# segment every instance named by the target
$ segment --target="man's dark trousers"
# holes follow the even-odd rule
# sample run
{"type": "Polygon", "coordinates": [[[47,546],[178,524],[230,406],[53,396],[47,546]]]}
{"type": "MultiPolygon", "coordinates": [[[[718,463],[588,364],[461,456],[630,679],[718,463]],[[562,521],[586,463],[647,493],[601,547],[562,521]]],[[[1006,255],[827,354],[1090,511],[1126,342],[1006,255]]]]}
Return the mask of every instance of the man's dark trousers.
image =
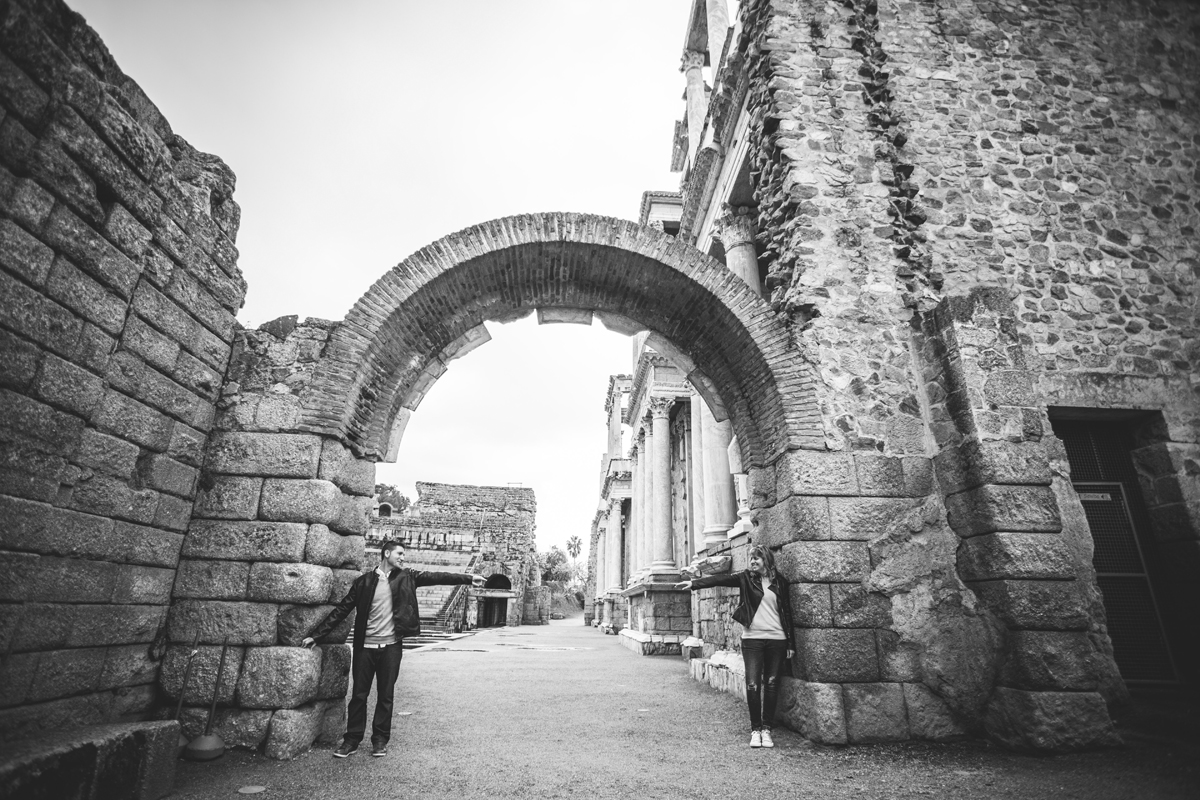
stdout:
{"type": "Polygon", "coordinates": [[[394,687],[397,679],[402,657],[402,645],[399,641],[394,644],[379,648],[354,648],[352,660],[352,694],[348,709],[347,729],[343,739],[346,743],[358,745],[365,735],[367,704],[373,680],[377,686],[377,697],[373,721],[371,741],[373,745],[385,745],[389,742],[393,710],[394,687]]]}

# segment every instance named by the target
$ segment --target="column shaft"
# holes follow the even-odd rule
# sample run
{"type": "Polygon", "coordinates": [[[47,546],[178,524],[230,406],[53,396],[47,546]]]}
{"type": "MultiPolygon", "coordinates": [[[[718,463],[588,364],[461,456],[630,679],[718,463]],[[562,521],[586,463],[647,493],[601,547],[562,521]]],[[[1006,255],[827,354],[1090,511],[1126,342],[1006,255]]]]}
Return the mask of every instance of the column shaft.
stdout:
{"type": "Polygon", "coordinates": [[[700,147],[700,137],[707,110],[707,94],[705,90],[702,68],[704,60],[704,52],[688,50],[684,53],[682,65],[686,82],[686,100],[689,146],[689,158],[694,159],[700,147]]]}
{"type": "Polygon", "coordinates": [[[654,495],[653,518],[654,522],[652,546],[652,571],[656,573],[671,573],[677,571],[674,557],[670,473],[670,410],[674,403],[673,398],[656,398],[652,401],[653,449],[653,489],[654,495]]]}
{"type": "Polygon", "coordinates": [[[601,531],[596,538],[595,567],[596,578],[595,585],[595,597],[601,597],[606,591],[608,578],[607,574],[608,570],[605,559],[606,541],[605,543],[606,532],[601,531]]]}
{"type": "Polygon", "coordinates": [[[638,561],[640,555],[639,544],[642,528],[642,516],[644,512],[645,498],[643,479],[643,468],[642,449],[635,435],[635,446],[632,452],[633,456],[632,487],[633,496],[631,504],[630,525],[626,544],[627,548],[626,568],[625,574],[622,578],[626,584],[632,583],[633,577],[639,566],[638,561]]]}
{"type": "Polygon", "coordinates": [[[736,517],[736,510],[733,481],[729,468],[727,449],[733,434],[729,422],[717,422],[705,403],[702,409],[702,429],[705,484],[705,516],[706,520],[705,535],[706,544],[711,545],[727,540],[727,532],[733,527],[736,517]]]}
{"type": "Polygon", "coordinates": [[[619,558],[621,539],[621,527],[622,505],[620,500],[615,500],[610,503],[607,522],[607,536],[606,551],[612,554],[608,568],[608,592],[619,592],[624,588],[621,580],[619,558]]]}
{"type": "Polygon", "coordinates": [[[720,62],[729,28],[729,17],[727,5],[725,0],[707,0],[706,4],[709,62],[713,73],[715,86],[715,76],[720,66],[720,62]]]}
{"type": "Polygon", "coordinates": [[[690,457],[691,468],[690,485],[690,494],[693,512],[692,544],[695,553],[705,550],[705,514],[704,495],[703,443],[701,415],[704,402],[700,395],[693,395],[690,399],[691,415],[691,443],[692,447],[690,457]]]}

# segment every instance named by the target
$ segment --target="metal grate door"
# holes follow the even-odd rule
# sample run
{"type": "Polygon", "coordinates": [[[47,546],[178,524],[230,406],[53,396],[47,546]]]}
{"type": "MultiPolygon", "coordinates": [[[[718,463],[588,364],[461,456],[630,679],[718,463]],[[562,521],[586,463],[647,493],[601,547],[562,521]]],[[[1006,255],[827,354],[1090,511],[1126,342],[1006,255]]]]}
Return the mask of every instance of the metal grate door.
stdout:
{"type": "Polygon", "coordinates": [[[1123,678],[1132,682],[1176,682],[1178,678],[1172,660],[1123,485],[1119,482],[1076,482],[1074,486],[1080,497],[1091,531],[1094,544],[1093,563],[1097,573],[1097,581],[1105,603],[1108,630],[1114,649],[1114,656],[1123,678]]]}

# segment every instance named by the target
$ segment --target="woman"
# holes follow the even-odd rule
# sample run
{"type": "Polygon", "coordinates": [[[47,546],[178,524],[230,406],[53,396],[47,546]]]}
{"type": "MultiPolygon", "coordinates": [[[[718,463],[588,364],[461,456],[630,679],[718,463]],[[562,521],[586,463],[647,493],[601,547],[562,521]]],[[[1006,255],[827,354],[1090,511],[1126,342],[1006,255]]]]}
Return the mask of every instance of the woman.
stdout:
{"type": "Polygon", "coordinates": [[[757,545],[750,548],[747,571],[702,577],[677,584],[678,589],[695,590],[718,586],[739,587],[741,600],[732,617],[744,627],[741,643],[745,667],[746,692],[751,722],[751,747],[775,747],[771,735],[776,710],[780,678],[786,662],[794,655],[794,630],[787,582],[777,575],[773,555],[769,549],[757,545]]]}

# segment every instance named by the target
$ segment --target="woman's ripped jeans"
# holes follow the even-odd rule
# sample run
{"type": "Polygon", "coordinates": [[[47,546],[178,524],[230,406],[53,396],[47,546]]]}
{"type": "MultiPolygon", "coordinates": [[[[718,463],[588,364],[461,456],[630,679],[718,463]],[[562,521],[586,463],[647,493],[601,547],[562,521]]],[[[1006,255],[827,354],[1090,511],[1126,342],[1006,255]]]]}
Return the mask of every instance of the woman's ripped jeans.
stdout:
{"type": "Polygon", "coordinates": [[[759,730],[764,727],[773,728],[777,704],[780,678],[786,657],[787,645],[786,640],[754,639],[743,638],[741,642],[745,668],[746,691],[752,730],[759,730]]]}

